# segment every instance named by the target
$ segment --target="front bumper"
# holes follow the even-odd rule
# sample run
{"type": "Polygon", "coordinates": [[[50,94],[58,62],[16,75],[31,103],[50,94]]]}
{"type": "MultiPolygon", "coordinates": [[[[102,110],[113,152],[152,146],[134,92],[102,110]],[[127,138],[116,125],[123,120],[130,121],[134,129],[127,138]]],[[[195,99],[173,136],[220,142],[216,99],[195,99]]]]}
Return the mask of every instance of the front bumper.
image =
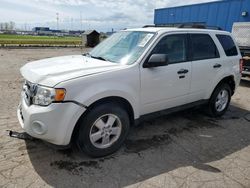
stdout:
{"type": "Polygon", "coordinates": [[[53,144],[58,145],[64,146],[70,143],[72,133],[75,126],[78,120],[83,113],[86,109],[76,104],[72,103],[53,103],[49,106],[45,107],[34,105],[28,106],[23,98],[22,98],[17,110],[17,115],[19,122],[21,126],[24,130],[26,132],[33,137],[43,140],[53,144]]]}

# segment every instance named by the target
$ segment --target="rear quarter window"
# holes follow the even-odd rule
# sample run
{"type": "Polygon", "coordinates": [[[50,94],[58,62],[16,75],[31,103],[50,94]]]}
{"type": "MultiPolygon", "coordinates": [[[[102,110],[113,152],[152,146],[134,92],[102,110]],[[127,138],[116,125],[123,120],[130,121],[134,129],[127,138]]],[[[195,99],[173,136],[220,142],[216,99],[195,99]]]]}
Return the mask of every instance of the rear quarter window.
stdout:
{"type": "Polygon", "coordinates": [[[226,35],[218,35],[220,34],[216,35],[216,36],[221,44],[225,52],[226,56],[237,56],[238,54],[238,52],[235,44],[232,38],[230,37],[232,36],[226,35]]]}

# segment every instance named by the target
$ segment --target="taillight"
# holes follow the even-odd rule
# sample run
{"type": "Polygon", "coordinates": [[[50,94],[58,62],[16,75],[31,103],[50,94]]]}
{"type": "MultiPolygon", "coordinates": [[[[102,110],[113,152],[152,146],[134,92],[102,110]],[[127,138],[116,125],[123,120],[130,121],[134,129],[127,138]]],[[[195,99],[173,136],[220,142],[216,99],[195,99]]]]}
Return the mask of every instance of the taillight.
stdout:
{"type": "Polygon", "coordinates": [[[244,59],[240,59],[239,65],[240,71],[241,74],[243,70],[243,67],[244,59]]]}

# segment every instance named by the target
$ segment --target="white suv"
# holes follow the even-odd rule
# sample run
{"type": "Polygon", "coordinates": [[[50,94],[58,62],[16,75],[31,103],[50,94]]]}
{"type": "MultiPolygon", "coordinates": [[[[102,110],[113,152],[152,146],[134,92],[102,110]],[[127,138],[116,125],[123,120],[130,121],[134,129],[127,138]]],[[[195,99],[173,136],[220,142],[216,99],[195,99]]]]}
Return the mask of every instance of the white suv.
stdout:
{"type": "Polygon", "coordinates": [[[241,76],[241,55],[230,33],[223,31],[200,29],[189,29],[153,27],[125,30],[114,34],[96,47],[90,53],[79,55],[50,58],[29,63],[21,68],[21,73],[25,80],[22,93],[21,102],[18,108],[18,118],[23,129],[32,136],[57,145],[68,146],[73,139],[81,150],[91,156],[96,157],[107,155],[117,150],[122,145],[128,134],[131,125],[155,114],[163,114],[195,105],[205,104],[209,113],[213,116],[220,116],[224,114],[229,105],[231,97],[239,84],[241,76]]]}

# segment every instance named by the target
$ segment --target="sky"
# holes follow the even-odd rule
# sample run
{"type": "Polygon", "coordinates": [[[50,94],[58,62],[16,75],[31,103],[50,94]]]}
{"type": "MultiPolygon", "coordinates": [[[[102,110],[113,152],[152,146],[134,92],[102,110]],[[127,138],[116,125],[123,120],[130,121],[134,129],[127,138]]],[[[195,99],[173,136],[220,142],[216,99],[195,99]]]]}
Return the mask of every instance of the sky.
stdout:
{"type": "Polygon", "coordinates": [[[20,0],[0,0],[0,22],[7,22],[12,21],[16,23],[16,28],[29,30],[36,26],[46,26],[57,30],[57,13],[59,18],[58,23],[58,29],[75,30],[83,30],[94,29],[105,32],[113,30],[118,30],[126,28],[140,27],[149,24],[153,24],[154,16],[154,8],[160,8],[171,7],[175,6],[214,1],[215,0],[140,0],[20,0]]]}

